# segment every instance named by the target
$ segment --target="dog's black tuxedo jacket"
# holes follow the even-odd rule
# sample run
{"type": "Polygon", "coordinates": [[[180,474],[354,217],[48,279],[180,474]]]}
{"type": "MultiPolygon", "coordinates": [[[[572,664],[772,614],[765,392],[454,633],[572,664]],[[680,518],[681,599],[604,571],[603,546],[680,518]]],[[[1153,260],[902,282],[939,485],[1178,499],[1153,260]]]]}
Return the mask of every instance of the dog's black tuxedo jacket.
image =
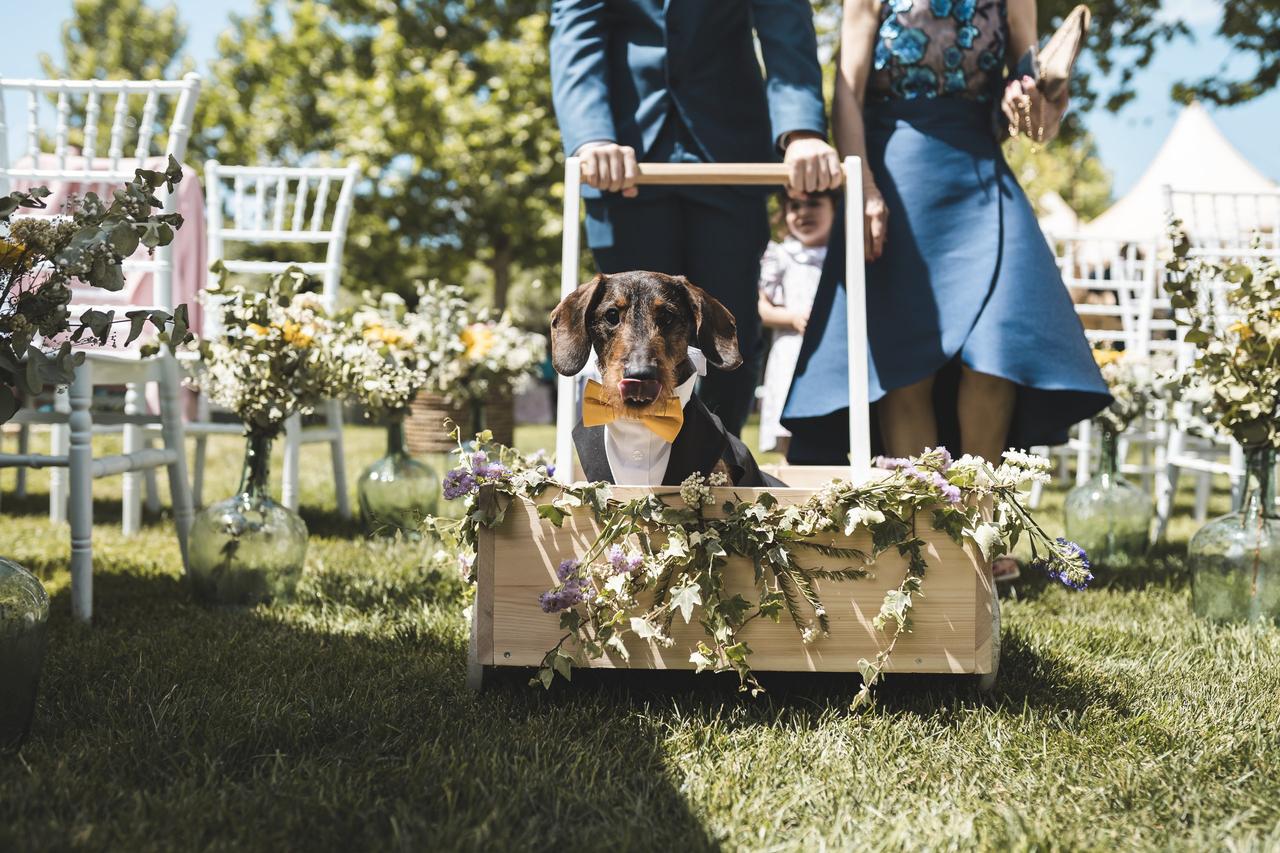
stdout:
{"type": "MultiPolygon", "coordinates": [[[[684,422],[672,445],[662,485],[678,486],[692,473],[711,474],[718,462],[724,462],[733,485],[748,487],[786,487],[783,482],[761,471],[749,450],[741,440],[727,432],[719,418],[708,409],[695,394],[684,408],[684,422]]],[[[585,427],[580,419],[573,431],[575,446],[587,481],[615,483],[605,450],[605,425],[585,427]]]]}

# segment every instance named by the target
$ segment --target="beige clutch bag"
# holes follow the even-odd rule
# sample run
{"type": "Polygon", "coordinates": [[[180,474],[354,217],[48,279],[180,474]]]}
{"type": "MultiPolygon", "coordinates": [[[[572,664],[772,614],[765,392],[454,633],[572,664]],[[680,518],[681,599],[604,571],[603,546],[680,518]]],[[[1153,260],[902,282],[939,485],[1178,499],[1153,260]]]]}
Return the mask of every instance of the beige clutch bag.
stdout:
{"type": "Polygon", "coordinates": [[[1052,35],[1038,53],[1039,87],[1049,101],[1056,102],[1061,98],[1068,84],[1074,64],[1081,50],[1091,22],[1091,13],[1087,6],[1078,4],[1067,16],[1063,23],[1052,35]]]}

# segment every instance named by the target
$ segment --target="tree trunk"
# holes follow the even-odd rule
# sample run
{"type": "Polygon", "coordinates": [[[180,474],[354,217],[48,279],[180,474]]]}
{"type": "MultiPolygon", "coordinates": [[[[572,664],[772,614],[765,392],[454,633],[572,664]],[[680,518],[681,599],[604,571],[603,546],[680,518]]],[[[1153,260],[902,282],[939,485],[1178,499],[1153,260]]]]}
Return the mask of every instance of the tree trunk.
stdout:
{"type": "Polygon", "coordinates": [[[512,250],[510,244],[510,239],[505,235],[498,235],[494,241],[494,252],[490,265],[494,280],[494,308],[499,311],[505,311],[511,280],[512,250]]]}

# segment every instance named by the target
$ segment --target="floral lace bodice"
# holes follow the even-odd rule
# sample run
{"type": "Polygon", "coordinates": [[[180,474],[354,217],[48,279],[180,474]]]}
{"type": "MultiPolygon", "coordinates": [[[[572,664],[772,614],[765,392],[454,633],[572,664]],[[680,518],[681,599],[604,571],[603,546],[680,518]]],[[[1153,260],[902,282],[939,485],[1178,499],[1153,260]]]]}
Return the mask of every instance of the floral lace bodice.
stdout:
{"type": "Polygon", "coordinates": [[[945,97],[957,97],[983,101],[990,101],[1003,78],[1007,38],[1006,0],[881,0],[881,25],[874,52],[872,72],[868,82],[868,101],[945,97]]]}

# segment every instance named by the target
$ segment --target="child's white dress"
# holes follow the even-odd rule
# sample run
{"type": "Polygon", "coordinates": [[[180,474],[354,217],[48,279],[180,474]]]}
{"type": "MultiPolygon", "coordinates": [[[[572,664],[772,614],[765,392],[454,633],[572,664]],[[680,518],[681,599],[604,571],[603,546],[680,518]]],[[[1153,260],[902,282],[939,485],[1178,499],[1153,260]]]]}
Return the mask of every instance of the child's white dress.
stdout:
{"type": "MultiPolygon", "coordinates": [[[[826,247],[805,248],[796,238],[788,237],[780,243],[770,243],[761,260],[760,291],[772,305],[803,313],[809,312],[813,304],[826,254],[826,247]]],[[[791,434],[778,422],[791,385],[803,338],[802,333],[789,329],[773,328],[773,340],[765,369],[759,438],[760,451],[771,451],[776,448],[778,440],[791,434]]]]}

